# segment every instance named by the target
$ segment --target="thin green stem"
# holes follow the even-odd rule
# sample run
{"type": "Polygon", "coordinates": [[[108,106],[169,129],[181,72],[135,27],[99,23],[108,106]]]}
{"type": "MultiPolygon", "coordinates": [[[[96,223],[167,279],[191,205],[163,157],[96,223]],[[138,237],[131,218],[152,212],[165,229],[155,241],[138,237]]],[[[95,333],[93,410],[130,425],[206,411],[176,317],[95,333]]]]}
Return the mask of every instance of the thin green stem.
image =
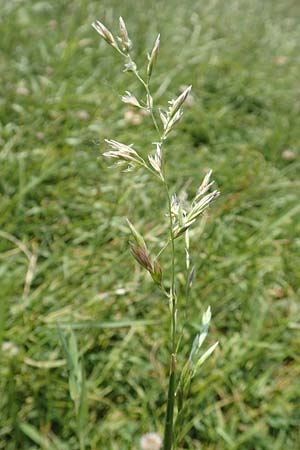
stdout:
{"type": "Polygon", "coordinates": [[[158,259],[161,255],[166,249],[169,245],[170,243],[170,239],[168,239],[168,240],[160,250],[155,257],[155,259],[158,259]]]}
{"type": "Polygon", "coordinates": [[[142,78],[139,74],[137,70],[135,70],[134,73],[137,78],[141,83],[144,87],[148,95],[148,91],[149,89],[147,84],[142,78]]]}
{"type": "MultiPolygon", "coordinates": [[[[174,438],[174,414],[175,398],[176,376],[176,305],[175,272],[175,238],[173,228],[172,203],[170,192],[166,178],[164,155],[162,150],[161,163],[162,169],[162,180],[166,193],[168,206],[169,226],[169,240],[166,245],[171,241],[171,288],[169,298],[171,305],[171,344],[172,350],[170,364],[170,370],[168,392],[164,437],[164,450],[172,450],[174,438]]],[[[165,139],[165,135],[161,133],[154,114],[152,102],[152,98],[149,87],[149,79],[147,83],[141,78],[137,70],[133,71],[146,90],[147,98],[147,105],[149,109],[154,126],[160,138],[160,145],[162,146],[165,139]]],[[[164,247],[159,254],[164,250],[164,247]]]]}
{"type": "Polygon", "coordinates": [[[176,359],[174,354],[171,355],[170,370],[169,384],[168,391],[168,395],[167,408],[165,425],[164,440],[164,445],[163,450],[172,450],[174,437],[173,434],[174,409],[175,397],[175,387],[176,377],[175,373],[176,367],[176,359]]]}
{"type": "Polygon", "coordinates": [[[175,278],[175,241],[173,228],[172,205],[171,197],[168,185],[166,179],[166,174],[164,156],[162,151],[162,165],[163,181],[167,197],[168,205],[169,227],[169,231],[171,246],[171,288],[170,292],[171,312],[171,334],[172,350],[170,366],[169,384],[168,391],[167,406],[164,436],[164,450],[171,450],[173,445],[174,429],[173,431],[174,423],[175,388],[176,380],[176,301],[175,278]]]}
{"type": "MultiPolygon", "coordinates": [[[[154,124],[155,128],[157,132],[161,139],[161,135],[160,130],[155,117],[153,107],[150,105],[148,105],[150,112],[152,120],[154,124]]],[[[146,93],[147,91],[148,103],[149,103],[152,98],[149,88],[149,82],[145,85],[146,93]]]]}
{"type": "Polygon", "coordinates": [[[138,72],[139,71],[134,71],[134,73],[138,79],[142,84],[144,87],[146,91],[147,97],[147,103],[148,109],[150,112],[151,117],[156,130],[160,138],[161,136],[161,135],[159,127],[155,117],[153,108],[151,104],[150,105],[150,101],[152,101],[152,98],[149,87],[149,84],[144,81],[140,76],[138,72]]]}
{"type": "Polygon", "coordinates": [[[173,223],[171,205],[171,198],[168,186],[165,180],[164,184],[167,196],[168,202],[169,229],[171,245],[171,288],[170,297],[172,309],[172,328],[171,332],[172,338],[172,352],[175,353],[176,343],[176,303],[175,280],[175,242],[173,230],[173,223]]]}
{"type": "MultiPolygon", "coordinates": [[[[146,92],[147,96],[147,105],[149,112],[150,112],[153,123],[158,134],[161,136],[159,127],[156,120],[153,109],[152,104],[151,106],[150,101],[152,101],[152,98],[149,87],[149,80],[145,81],[144,80],[140,75],[137,69],[132,71],[143,86],[146,92]]],[[[135,64],[130,55],[126,55],[131,63],[135,64]]]]}
{"type": "MultiPolygon", "coordinates": [[[[173,223],[171,207],[171,198],[168,186],[165,180],[164,184],[168,200],[168,210],[170,231],[171,251],[171,289],[170,293],[171,311],[171,331],[172,351],[170,367],[170,372],[166,416],[164,438],[164,450],[171,450],[173,443],[173,423],[174,413],[175,393],[176,371],[176,303],[175,280],[175,248],[173,228],[173,223]]],[[[164,174],[165,176],[165,169],[164,174]]]]}

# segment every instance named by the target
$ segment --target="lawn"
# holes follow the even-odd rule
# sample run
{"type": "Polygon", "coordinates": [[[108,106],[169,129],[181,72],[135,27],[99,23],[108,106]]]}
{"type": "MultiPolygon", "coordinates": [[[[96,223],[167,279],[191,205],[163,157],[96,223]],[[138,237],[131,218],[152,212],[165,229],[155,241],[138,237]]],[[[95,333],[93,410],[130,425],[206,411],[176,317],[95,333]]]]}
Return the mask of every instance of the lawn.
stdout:
{"type": "MultiPolygon", "coordinates": [[[[190,428],[181,449],[216,450],[295,450],[300,447],[299,341],[300,337],[299,280],[300,254],[300,111],[299,88],[300,58],[300,3],[295,0],[160,0],[89,0],[0,0],[1,11],[0,74],[0,290],[0,449],[77,450],[76,422],[68,385],[68,370],[57,326],[66,333],[72,328],[77,338],[80,355],[85,367],[88,408],[86,435],[87,450],[139,450],[140,437],[151,430],[163,434],[168,365],[168,305],[130,255],[126,216],[141,229],[155,252],[166,234],[165,220],[166,206],[163,194],[147,173],[120,173],[103,156],[105,137],[134,144],[146,155],[155,136],[149,117],[132,113],[120,100],[126,89],[140,94],[140,87],[130,73],[122,74],[122,62],[90,27],[98,18],[115,32],[119,14],[124,17],[133,40],[137,62],[142,66],[158,32],[161,36],[161,49],[153,79],[154,98],[163,106],[178,94],[181,86],[193,84],[193,94],[183,118],[168,142],[169,179],[177,192],[185,186],[189,193],[196,190],[208,167],[212,169],[221,195],[191,234],[191,258],[197,269],[189,309],[189,323],[183,339],[182,354],[187,354],[204,310],[211,305],[213,315],[208,345],[220,340],[220,345],[193,381],[190,409],[185,421],[190,428]]],[[[178,296],[184,291],[183,277],[185,270],[184,243],[176,255],[178,296]]]]}

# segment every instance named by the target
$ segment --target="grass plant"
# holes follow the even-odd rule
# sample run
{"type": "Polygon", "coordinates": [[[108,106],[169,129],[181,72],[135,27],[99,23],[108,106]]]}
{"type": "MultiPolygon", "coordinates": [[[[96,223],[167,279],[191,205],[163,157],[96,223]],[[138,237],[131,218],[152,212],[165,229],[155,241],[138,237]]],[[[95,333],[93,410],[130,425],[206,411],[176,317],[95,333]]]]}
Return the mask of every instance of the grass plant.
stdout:
{"type": "MultiPolygon", "coordinates": [[[[57,323],[68,340],[72,329],[78,343],[78,360],[83,362],[86,377],[87,417],[85,428],[86,450],[140,450],[140,437],[153,430],[163,436],[167,385],[165,364],[169,357],[169,322],[159,289],[154,290],[151,277],[132,259],[127,242],[131,233],[123,218],[128,216],[151,250],[160,248],[161,237],[166,235],[166,226],[157,220],[166,213],[165,194],[148,171],[126,174],[110,169],[106,158],[99,157],[99,150],[108,151],[102,143],[107,136],[135,146],[146,161],[150,143],[158,140],[150,117],[127,105],[121,108],[120,98],[127,90],[142,98],[145,89],[131,73],[120,75],[120,55],[107,47],[89,26],[99,16],[114,34],[118,15],[124,16],[135,47],[135,61],[140,68],[159,31],[163,45],[150,82],[157,104],[166,105],[188,81],[193,87],[182,118],[169,136],[168,181],[174,193],[184,187],[191,199],[208,168],[212,168],[222,194],[207,216],[190,229],[190,266],[198,260],[195,282],[189,298],[189,315],[180,354],[188,355],[202,315],[211,304],[214,317],[207,340],[209,346],[219,339],[219,345],[193,381],[181,449],[212,450],[296,450],[299,444],[299,266],[300,262],[299,221],[299,108],[298,95],[300,7],[295,0],[162,1],[68,0],[22,2],[15,0],[1,2],[0,83],[0,222],[0,332],[1,346],[0,383],[0,448],[7,450],[25,449],[78,450],[77,417],[69,393],[69,369],[57,330],[57,323]]],[[[184,256],[184,238],[177,238],[175,252],[177,296],[185,296],[186,261],[184,256]]],[[[161,267],[168,267],[168,249],[160,256],[161,267]]]]}
{"type": "Polygon", "coordinates": [[[168,159],[172,157],[172,147],[166,152],[165,144],[169,135],[181,119],[183,114],[182,109],[191,91],[191,86],[186,87],[175,99],[169,101],[169,107],[165,110],[155,107],[154,99],[151,93],[150,82],[159,52],[160,42],[160,34],[156,39],[152,50],[148,55],[148,63],[143,77],[132,56],[132,49],[133,45],[128,33],[124,19],[119,17],[119,35],[116,39],[111,32],[99,21],[93,23],[94,28],[100,36],[124,58],[124,71],[133,73],[144,89],[145,98],[139,99],[128,91],[122,98],[123,102],[132,106],[150,115],[155,129],[158,135],[153,156],[148,154],[148,163],[134,150],[132,145],[127,145],[114,140],[105,140],[111,149],[103,154],[118,161],[114,167],[126,167],[125,172],[131,172],[136,169],[142,168],[150,172],[160,183],[165,193],[167,207],[168,229],[168,236],[160,244],[160,249],[157,256],[152,260],[147,246],[144,239],[131,222],[128,222],[132,237],[131,248],[133,256],[137,261],[151,276],[153,281],[160,289],[162,293],[167,299],[170,311],[170,339],[169,376],[164,434],[163,449],[168,450],[176,449],[184,437],[182,431],[185,427],[183,422],[186,403],[188,399],[192,379],[208,356],[213,352],[218,343],[213,344],[206,352],[201,355],[201,348],[206,338],[211,317],[210,306],[203,315],[201,327],[199,324],[199,332],[194,339],[189,356],[181,369],[177,367],[178,355],[181,349],[181,341],[184,333],[190,290],[192,286],[195,272],[195,266],[190,267],[190,228],[204,213],[210,204],[219,194],[218,190],[208,193],[213,184],[210,180],[211,170],[207,173],[199,187],[191,203],[187,202],[187,193],[182,190],[180,198],[173,194],[168,182],[167,173],[168,159]],[[175,251],[176,238],[184,235],[186,260],[185,299],[178,300],[176,282],[175,251]],[[169,245],[171,249],[169,265],[169,271],[162,269],[159,258],[169,245]],[[176,421],[174,419],[176,399],[177,400],[176,421]],[[159,113],[161,126],[156,118],[159,113]],[[179,430],[176,434],[175,422],[179,430]]]}

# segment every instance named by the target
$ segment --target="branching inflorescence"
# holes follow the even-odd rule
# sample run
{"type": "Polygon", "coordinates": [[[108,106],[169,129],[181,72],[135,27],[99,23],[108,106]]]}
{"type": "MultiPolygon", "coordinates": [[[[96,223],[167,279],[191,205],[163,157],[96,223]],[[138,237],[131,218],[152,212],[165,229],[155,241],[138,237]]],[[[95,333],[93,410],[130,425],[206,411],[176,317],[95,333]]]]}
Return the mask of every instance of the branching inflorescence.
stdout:
{"type": "Polygon", "coordinates": [[[175,271],[175,240],[181,236],[185,235],[186,264],[188,272],[186,283],[186,296],[188,296],[194,275],[194,267],[190,268],[189,245],[189,229],[197,220],[220,193],[216,190],[210,191],[214,181],[210,181],[211,171],[207,173],[190,204],[171,194],[166,174],[165,142],[170,134],[182,117],[182,108],[191,91],[191,86],[186,87],[184,91],[176,98],[170,101],[167,110],[161,110],[154,107],[154,101],[150,89],[150,81],[157,58],[160,45],[160,34],[156,39],[152,50],[148,56],[148,60],[144,78],[141,76],[136,64],[132,58],[132,44],[124,21],[120,16],[119,23],[119,37],[115,38],[111,32],[99,21],[93,23],[94,28],[110,46],[114,48],[125,60],[124,71],[132,73],[144,88],[145,98],[139,99],[127,90],[122,98],[122,102],[146,111],[150,114],[158,136],[154,152],[148,155],[147,161],[134,149],[132,144],[128,145],[111,139],[106,140],[109,150],[105,152],[104,156],[115,159],[117,166],[125,167],[125,171],[131,171],[138,168],[143,168],[159,179],[165,191],[168,208],[168,221],[169,235],[163,250],[170,246],[171,269],[170,278],[170,289],[166,289],[164,280],[166,276],[162,269],[157,257],[152,259],[144,239],[128,219],[128,224],[132,235],[131,250],[135,259],[151,276],[154,282],[168,299],[170,308],[170,324],[171,346],[170,364],[163,449],[168,450],[175,449],[180,435],[175,428],[181,428],[185,405],[188,399],[191,381],[198,369],[214,350],[218,343],[211,346],[206,352],[202,353],[201,348],[206,338],[211,318],[211,311],[209,307],[203,315],[199,332],[194,339],[188,359],[180,372],[177,366],[177,357],[180,345],[181,329],[179,333],[177,322],[177,301],[175,271]],[[160,121],[156,120],[159,115],[160,121]]]}

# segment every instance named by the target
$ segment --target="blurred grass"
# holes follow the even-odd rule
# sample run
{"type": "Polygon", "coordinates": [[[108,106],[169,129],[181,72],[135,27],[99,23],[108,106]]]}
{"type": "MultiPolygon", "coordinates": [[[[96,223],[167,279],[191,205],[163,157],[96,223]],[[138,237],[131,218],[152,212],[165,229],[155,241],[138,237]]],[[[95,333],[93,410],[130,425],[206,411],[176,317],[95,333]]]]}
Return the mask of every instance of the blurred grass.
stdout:
{"type": "MultiPolygon", "coordinates": [[[[162,106],[178,92],[178,86],[193,83],[194,105],[185,112],[184,120],[169,142],[169,176],[177,191],[188,181],[191,192],[196,189],[206,167],[212,168],[222,195],[210,212],[205,228],[194,228],[191,255],[197,267],[188,328],[183,345],[187,353],[203,309],[210,303],[214,312],[210,341],[220,340],[221,346],[194,382],[190,416],[191,430],[181,448],[194,449],[296,450],[300,443],[299,346],[299,282],[300,248],[299,232],[300,104],[298,96],[300,4],[291,0],[172,1],[34,1],[1,0],[0,121],[1,269],[0,338],[6,345],[0,360],[0,449],[77,449],[76,422],[68,391],[67,369],[55,324],[75,329],[87,377],[89,414],[86,432],[90,449],[137,449],[140,435],[151,430],[162,431],[166,385],[167,307],[131,258],[127,247],[128,231],[123,218],[128,215],[146,235],[157,252],[165,229],[160,226],[166,208],[158,188],[146,174],[121,175],[109,169],[100,155],[106,136],[134,143],[146,153],[146,144],[154,139],[147,116],[138,127],[124,120],[124,106],[117,99],[127,89],[137,93],[137,83],[127,74],[121,76],[121,61],[99,39],[89,25],[97,17],[114,29],[119,14],[125,18],[134,41],[137,61],[142,65],[158,31],[162,33],[162,47],[153,85],[162,106]],[[7,341],[17,347],[18,353],[11,357],[14,347],[7,350],[7,341]],[[293,158],[286,160],[283,151],[291,149],[293,158]]],[[[179,289],[184,268],[183,253],[177,255],[179,289]]]]}

